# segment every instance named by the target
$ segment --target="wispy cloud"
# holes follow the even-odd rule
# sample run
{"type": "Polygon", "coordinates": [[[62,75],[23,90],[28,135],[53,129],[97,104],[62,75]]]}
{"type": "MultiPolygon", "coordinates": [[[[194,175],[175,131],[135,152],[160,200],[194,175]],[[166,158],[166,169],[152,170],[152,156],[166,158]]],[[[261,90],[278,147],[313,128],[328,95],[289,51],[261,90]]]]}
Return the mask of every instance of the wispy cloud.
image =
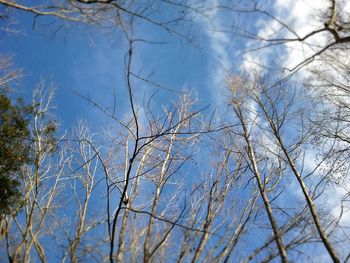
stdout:
{"type": "Polygon", "coordinates": [[[223,104],[224,98],[225,88],[224,90],[226,77],[231,70],[233,58],[233,54],[228,49],[230,38],[224,31],[222,27],[222,18],[218,8],[219,4],[219,0],[212,0],[207,2],[210,10],[207,14],[209,18],[205,18],[199,17],[200,22],[205,31],[206,37],[207,35],[210,51],[210,68],[208,76],[209,82],[208,84],[211,95],[211,101],[214,106],[218,106],[223,104]]]}

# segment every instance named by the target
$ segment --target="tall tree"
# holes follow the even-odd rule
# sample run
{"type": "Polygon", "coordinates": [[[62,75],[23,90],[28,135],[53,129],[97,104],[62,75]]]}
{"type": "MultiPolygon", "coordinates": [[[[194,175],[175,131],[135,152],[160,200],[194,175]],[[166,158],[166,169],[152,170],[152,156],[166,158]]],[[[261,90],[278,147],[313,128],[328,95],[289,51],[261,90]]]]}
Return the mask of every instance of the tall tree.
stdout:
{"type": "Polygon", "coordinates": [[[29,127],[31,107],[25,106],[22,100],[18,100],[17,103],[13,103],[9,97],[3,93],[0,96],[0,178],[1,187],[0,194],[0,214],[2,215],[10,212],[12,208],[18,204],[21,195],[20,192],[20,184],[19,173],[24,164],[28,163],[31,159],[30,151],[31,147],[29,127]]]}

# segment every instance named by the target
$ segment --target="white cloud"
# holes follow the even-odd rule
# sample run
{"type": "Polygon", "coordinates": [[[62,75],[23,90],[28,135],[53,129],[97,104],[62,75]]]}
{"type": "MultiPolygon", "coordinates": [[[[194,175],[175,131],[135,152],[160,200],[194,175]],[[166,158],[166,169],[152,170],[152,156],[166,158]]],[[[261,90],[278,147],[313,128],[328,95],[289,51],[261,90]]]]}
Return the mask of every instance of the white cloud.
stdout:
{"type": "MultiPolygon", "coordinates": [[[[255,25],[259,28],[257,35],[262,38],[268,39],[287,38],[296,38],[295,32],[299,37],[303,37],[313,31],[322,28],[324,22],[320,17],[329,7],[329,1],[325,0],[314,1],[312,0],[279,0],[274,2],[273,16],[278,19],[274,20],[263,15],[259,20],[255,21],[255,25]]],[[[259,73],[265,68],[272,57],[278,55],[281,59],[283,68],[292,69],[316,52],[327,42],[326,34],[316,34],[303,42],[295,41],[286,42],[283,51],[274,49],[274,46],[269,46],[268,42],[261,44],[264,42],[252,40],[246,43],[246,50],[256,49],[256,51],[248,53],[243,56],[243,61],[241,69],[249,71],[253,69],[259,73]],[[267,45],[268,47],[259,49],[263,45],[267,45]]],[[[281,44],[277,46],[281,49],[281,44]]]]}
{"type": "Polygon", "coordinates": [[[211,58],[210,67],[213,70],[210,70],[208,80],[209,78],[210,97],[213,105],[216,106],[222,105],[224,99],[223,95],[225,91],[224,87],[227,73],[230,73],[232,62],[233,54],[229,53],[228,46],[230,40],[229,36],[221,29],[222,25],[221,16],[217,7],[219,4],[219,0],[212,0],[207,2],[207,6],[211,7],[208,13],[209,18],[198,17],[199,21],[204,29],[205,33],[208,38],[210,49],[211,50],[210,57],[211,58]]]}

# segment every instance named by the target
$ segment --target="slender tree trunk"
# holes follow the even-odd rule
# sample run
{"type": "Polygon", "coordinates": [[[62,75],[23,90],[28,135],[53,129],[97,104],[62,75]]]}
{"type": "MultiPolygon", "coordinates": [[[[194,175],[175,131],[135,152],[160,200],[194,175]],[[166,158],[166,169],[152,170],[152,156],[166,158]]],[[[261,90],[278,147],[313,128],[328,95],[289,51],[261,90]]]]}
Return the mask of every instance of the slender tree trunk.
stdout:
{"type": "Polygon", "coordinates": [[[310,195],[302,177],[299,173],[296,167],[294,162],[291,158],[287,150],[283,144],[279,134],[275,134],[278,141],[282,150],[284,153],[293,172],[301,188],[308,205],[314,222],[317,230],[321,239],[329,254],[333,261],[333,262],[340,263],[340,260],[335,250],[331,244],[324,230],[319,218],[316,207],[310,195]]]}
{"type": "Polygon", "coordinates": [[[264,206],[270,222],[270,224],[273,230],[280,257],[282,262],[287,263],[288,261],[286,252],[285,247],[282,240],[281,234],[278,227],[276,219],[274,218],[270,203],[265,191],[263,181],[262,183],[260,172],[259,172],[255,155],[249,136],[249,135],[244,119],[243,115],[239,106],[234,108],[235,112],[241,123],[244,138],[247,144],[249,158],[252,164],[253,172],[257,182],[259,191],[261,196],[263,200],[264,206]]]}
{"type": "Polygon", "coordinates": [[[323,228],[318,215],[317,210],[301,175],[297,169],[296,166],[283,142],[278,129],[275,123],[270,116],[267,111],[263,103],[257,97],[256,99],[263,111],[265,116],[267,119],[276,139],[284,154],[287,159],[288,163],[292,170],[301,188],[306,201],[311,213],[312,218],[315,224],[317,231],[333,262],[340,263],[340,260],[335,250],[331,244],[323,228]]]}

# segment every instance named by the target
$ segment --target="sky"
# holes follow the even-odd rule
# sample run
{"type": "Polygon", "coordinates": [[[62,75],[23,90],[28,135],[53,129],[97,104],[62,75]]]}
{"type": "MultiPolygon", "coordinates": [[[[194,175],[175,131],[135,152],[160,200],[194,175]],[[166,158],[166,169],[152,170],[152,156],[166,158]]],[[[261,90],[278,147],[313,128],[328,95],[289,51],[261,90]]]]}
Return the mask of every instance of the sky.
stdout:
{"type": "MultiPolygon", "coordinates": [[[[316,46],[326,42],[325,35],[313,37],[307,46],[296,43],[248,52],[262,44],[255,41],[232,34],[232,25],[246,25],[261,37],[277,36],[282,37],[289,37],[291,32],[286,31],[280,23],[273,21],[264,15],[240,15],[239,19],[232,17],[232,13],[214,8],[208,12],[209,20],[198,15],[195,19],[197,25],[194,30],[195,42],[189,43],[185,40],[169,34],[157,26],[145,24],[138,25],[135,35],[139,38],[162,43],[157,44],[142,42],[136,42],[132,69],[162,87],[156,87],[136,80],[133,88],[138,105],[142,105],[144,98],[156,94],[151,105],[159,111],[162,105],[168,105],[185,89],[191,90],[198,96],[199,108],[210,105],[209,112],[216,111],[216,118],[224,120],[227,108],[221,106],[228,103],[228,96],[225,88],[227,75],[231,73],[248,72],[267,73],[265,68],[259,65],[269,65],[278,74],[284,74],[280,70],[281,66],[292,68],[315,50],[316,46]]],[[[104,108],[111,107],[116,101],[116,110],[120,116],[125,116],[129,110],[129,102],[125,99],[127,94],[124,76],[125,72],[124,61],[128,46],[120,30],[106,33],[95,27],[88,30],[82,25],[75,25],[61,29],[55,34],[55,26],[45,26],[46,18],[39,18],[42,22],[38,28],[32,29],[32,15],[24,13],[16,13],[20,33],[2,36],[1,53],[11,54],[16,67],[22,68],[23,74],[19,93],[29,101],[33,88],[43,79],[48,85],[52,84],[56,86],[55,115],[60,124],[61,131],[73,129],[80,119],[87,120],[93,130],[98,131],[109,123],[109,119],[83,97],[88,97],[104,108]]],[[[297,29],[301,36],[320,26],[321,22],[312,16],[325,9],[328,1],[284,0],[268,1],[259,1],[261,7],[265,7],[278,17],[283,17],[283,21],[297,29]]],[[[328,194],[329,207],[334,207],[334,214],[338,211],[336,207],[343,192],[334,194],[331,198],[328,194]]],[[[208,0],[207,5],[214,6],[220,4],[221,0],[208,0]]],[[[310,171],[313,167],[314,152],[309,152],[310,171]]],[[[350,3],[344,0],[344,9],[350,10],[350,3]]],[[[298,76],[307,77],[307,71],[300,71],[298,76]]],[[[179,30],[187,30],[180,26],[179,30]]]]}
{"type": "MultiPolygon", "coordinates": [[[[117,101],[117,106],[121,111],[129,106],[125,100],[126,90],[124,86],[124,57],[127,51],[126,43],[120,32],[105,35],[96,28],[85,32],[83,26],[71,29],[63,29],[53,36],[44,26],[38,30],[32,30],[32,16],[22,12],[19,16],[22,33],[18,35],[5,37],[2,47],[2,52],[13,55],[14,64],[22,69],[24,74],[21,85],[22,92],[30,98],[32,90],[40,80],[45,80],[48,85],[52,83],[57,86],[56,97],[57,114],[64,127],[69,127],[73,125],[81,118],[96,121],[98,112],[82,98],[78,94],[88,97],[106,107],[113,104],[114,95],[117,101]]],[[[147,29],[147,37],[165,43],[155,45],[140,42],[136,44],[133,66],[135,72],[139,72],[145,77],[151,75],[151,80],[161,85],[165,89],[158,88],[159,96],[164,100],[168,100],[186,87],[197,90],[199,97],[208,103],[208,92],[209,88],[207,75],[211,70],[207,43],[202,44],[200,49],[181,43],[183,41],[164,33],[160,28],[153,28],[147,29]]],[[[154,92],[154,87],[151,91],[144,85],[140,85],[135,89],[138,94],[154,92]]]]}

